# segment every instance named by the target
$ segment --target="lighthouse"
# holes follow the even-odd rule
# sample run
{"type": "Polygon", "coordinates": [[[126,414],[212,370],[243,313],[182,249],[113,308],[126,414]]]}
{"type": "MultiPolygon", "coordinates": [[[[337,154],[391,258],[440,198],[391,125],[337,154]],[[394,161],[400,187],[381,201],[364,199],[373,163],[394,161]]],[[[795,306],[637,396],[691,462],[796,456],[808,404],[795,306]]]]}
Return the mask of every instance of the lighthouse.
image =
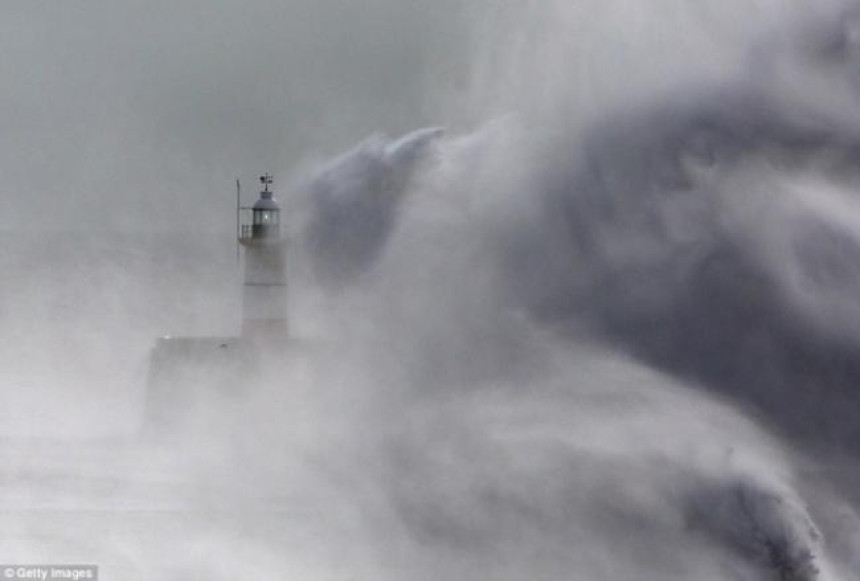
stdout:
{"type": "MultiPolygon", "coordinates": [[[[292,338],[288,327],[287,254],[288,239],[280,207],[274,196],[272,176],[267,173],[260,177],[259,196],[251,206],[243,206],[240,183],[236,181],[236,260],[244,258],[241,325],[239,333],[231,336],[161,336],[151,350],[147,381],[145,426],[150,427],[149,434],[169,436],[185,421],[197,414],[207,421],[229,423],[235,420],[230,399],[270,384],[264,379],[310,357],[318,357],[307,343],[292,338]],[[229,416],[220,415],[226,409],[229,416]]],[[[349,153],[317,179],[314,186],[322,213],[313,223],[316,232],[312,237],[315,251],[323,260],[334,259],[322,265],[339,267],[346,261],[354,261],[364,269],[374,259],[392,227],[397,200],[405,194],[411,173],[430,143],[443,133],[438,129],[427,129],[412,133],[380,149],[378,140],[349,153]],[[341,192],[341,185],[346,177],[351,185],[346,192],[341,192]],[[351,245],[357,246],[356,251],[344,252],[351,245]]]]}
{"type": "MultiPolygon", "coordinates": [[[[274,348],[282,360],[293,355],[283,348],[288,338],[286,256],[286,238],[282,231],[281,210],[271,190],[273,180],[270,174],[260,177],[261,189],[258,198],[252,206],[243,207],[237,181],[237,204],[236,208],[237,248],[244,247],[244,276],[242,298],[242,320],[240,336],[198,336],[188,337],[164,336],[158,339],[151,353],[147,384],[146,413],[145,425],[151,435],[171,436],[190,412],[229,394],[235,395],[253,389],[274,348]]],[[[209,419],[227,422],[225,418],[210,414],[209,419]]],[[[221,404],[212,404],[211,413],[222,409],[221,404]]]]}
{"type": "Polygon", "coordinates": [[[244,279],[242,309],[242,338],[267,342],[285,340],[288,334],[286,262],[285,258],[286,240],[281,231],[281,211],[272,191],[273,177],[267,173],[260,177],[261,189],[258,200],[250,207],[238,207],[241,216],[238,221],[238,241],[244,248],[244,279]]]}

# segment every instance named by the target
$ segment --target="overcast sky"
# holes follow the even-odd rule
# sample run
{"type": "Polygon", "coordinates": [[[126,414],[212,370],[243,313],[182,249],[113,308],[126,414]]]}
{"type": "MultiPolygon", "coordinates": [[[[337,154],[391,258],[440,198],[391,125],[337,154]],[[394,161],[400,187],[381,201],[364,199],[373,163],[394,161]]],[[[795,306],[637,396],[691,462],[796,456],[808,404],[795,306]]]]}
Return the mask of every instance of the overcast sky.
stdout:
{"type": "Polygon", "coordinates": [[[736,0],[692,5],[686,0],[667,0],[658,13],[639,2],[600,1],[525,3],[515,0],[125,0],[119,3],[90,0],[5,0],[0,3],[0,230],[30,228],[32,222],[53,229],[148,230],[178,229],[190,221],[196,229],[218,230],[233,221],[234,178],[241,177],[250,190],[257,174],[273,171],[283,199],[288,178],[308,163],[341,152],[377,130],[394,135],[427,125],[445,125],[456,135],[507,112],[539,111],[554,131],[565,118],[593,115],[590,107],[645,93],[648,86],[674,83],[686,72],[729,75],[747,37],[760,37],[762,22],[778,22],[777,16],[809,3],[736,0]]]}
{"type": "Polygon", "coordinates": [[[414,3],[397,0],[167,1],[103,2],[10,0],[0,4],[0,125],[3,137],[0,141],[0,229],[30,228],[33,223],[53,229],[172,229],[191,219],[200,228],[213,229],[232,216],[233,179],[240,175],[250,187],[255,174],[269,169],[282,179],[303,162],[343,150],[377,129],[394,134],[427,124],[446,124],[446,112],[466,83],[466,18],[457,0],[414,3]]]}

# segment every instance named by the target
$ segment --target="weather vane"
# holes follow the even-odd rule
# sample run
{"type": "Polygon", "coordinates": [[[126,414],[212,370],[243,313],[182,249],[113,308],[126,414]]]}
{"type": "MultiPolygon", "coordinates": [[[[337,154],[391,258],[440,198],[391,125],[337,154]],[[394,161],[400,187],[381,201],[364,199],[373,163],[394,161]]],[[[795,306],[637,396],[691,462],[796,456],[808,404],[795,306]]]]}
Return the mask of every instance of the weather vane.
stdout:
{"type": "Polygon", "coordinates": [[[265,192],[269,192],[269,185],[273,183],[273,178],[270,173],[266,172],[263,176],[260,176],[260,180],[261,184],[263,184],[265,192]]]}

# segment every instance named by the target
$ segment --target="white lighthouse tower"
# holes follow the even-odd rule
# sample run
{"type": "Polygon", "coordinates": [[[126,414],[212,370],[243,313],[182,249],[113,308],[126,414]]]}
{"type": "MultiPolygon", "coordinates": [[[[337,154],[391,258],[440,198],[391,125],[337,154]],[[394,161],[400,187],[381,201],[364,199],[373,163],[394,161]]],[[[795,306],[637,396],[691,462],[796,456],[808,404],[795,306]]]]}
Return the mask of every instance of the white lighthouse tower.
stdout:
{"type": "Polygon", "coordinates": [[[268,173],[260,177],[262,188],[259,199],[250,207],[241,208],[245,220],[239,220],[238,242],[245,248],[245,267],[243,297],[242,337],[253,340],[274,341],[287,339],[288,330],[287,287],[285,252],[287,239],[282,235],[280,209],[270,189],[273,181],[272,176],[268,173]]]}

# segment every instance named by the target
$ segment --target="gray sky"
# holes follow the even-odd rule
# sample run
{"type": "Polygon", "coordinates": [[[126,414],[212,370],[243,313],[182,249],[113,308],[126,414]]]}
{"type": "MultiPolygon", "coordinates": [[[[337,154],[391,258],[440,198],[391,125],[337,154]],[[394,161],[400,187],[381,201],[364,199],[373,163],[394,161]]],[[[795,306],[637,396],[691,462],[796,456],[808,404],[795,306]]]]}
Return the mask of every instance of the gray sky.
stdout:
{"type": "Polygon", "coordinates": [[[377,129],[395,134],[424,124],[444,124],[446,105],[464,88],[468,65],[463,55],[467,37],[464,13],[457,0],[417,3],[394,0],[182,1],[156,1],[110,3],[90,1],[10,1],[0,4],[0,128],[0,173],[3,183],[0,199],[0,229],[29,228],[34,221],[49,228],[148,229],[176,228],[192,215],[197,227],[213,229],[231,216],[233,177],[242,176],[249,187],[256,173],[270,169],[282,178],[303,161],[339,151],[377,129]]]}

